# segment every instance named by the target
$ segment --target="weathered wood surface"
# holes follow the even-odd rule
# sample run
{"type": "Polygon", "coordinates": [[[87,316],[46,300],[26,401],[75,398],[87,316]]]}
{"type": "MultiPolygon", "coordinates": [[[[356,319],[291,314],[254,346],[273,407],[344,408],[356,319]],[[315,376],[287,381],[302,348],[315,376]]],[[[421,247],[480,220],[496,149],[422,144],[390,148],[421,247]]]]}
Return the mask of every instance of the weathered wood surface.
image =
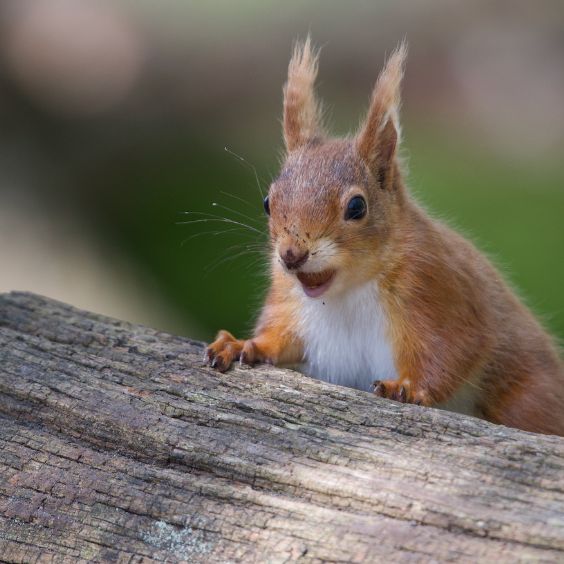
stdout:
{"type": "Polygon", "coordinates": [[[451,561],[471,562],[564,561],[564,439],[524,433],[454,414],[381,400],[365,393],[320,383],[295,373],[269,367],[233,370],[221,375],[202,365],[203,344],[84,312],[38,296],[18,293],[0,296],[0,559],[10,562],[120,562],[451,561]]]}

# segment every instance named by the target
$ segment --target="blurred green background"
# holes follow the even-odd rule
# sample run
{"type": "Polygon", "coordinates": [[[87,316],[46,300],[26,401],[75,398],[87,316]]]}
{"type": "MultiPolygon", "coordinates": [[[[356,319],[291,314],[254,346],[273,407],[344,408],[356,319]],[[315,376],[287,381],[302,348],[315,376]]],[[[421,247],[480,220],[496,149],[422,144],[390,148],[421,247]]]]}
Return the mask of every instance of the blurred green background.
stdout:
{"type": "Polygon", "coordinates": [[[250,331],[267,285],[264,254],[258,253],[265,226],[260,193],[277,173],[282,147],[280,130],[281,92],[293,40],[311,32],[315,43],[322,47],[319,87],[333,131],[338,135],[355,130],[384,57],[405,36],[410,44],[403,103],[404,156],[413,193],[437,215],[463,231],[493,258],[525,299],[559,338],[564,336],[564,3],[547,1],[395,2],[149,1],[12,0],[0,3],[0,291],[25,288],[103,313],[208,340],[221,327],[242,334],[250,331]],[[205,218],[197,213],[217,214],[250,225],[253,229],[217,222],[181,223],[205,218]],[[225,147],[246,159],[246,164],[226,151],[225,147]]]}

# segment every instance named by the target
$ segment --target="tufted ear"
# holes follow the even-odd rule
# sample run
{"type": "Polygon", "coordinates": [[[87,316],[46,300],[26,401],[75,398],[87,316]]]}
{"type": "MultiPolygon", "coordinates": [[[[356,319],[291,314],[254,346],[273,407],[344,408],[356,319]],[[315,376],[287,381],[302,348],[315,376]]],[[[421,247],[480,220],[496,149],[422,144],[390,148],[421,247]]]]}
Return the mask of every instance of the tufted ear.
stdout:
{"type": "Polygon", "coordinates": [[[321,108],[315,97],[314,88],[318,66],[318,53],[312,50],[310,37],[308,36],[305,42],[296,44],[288,69],[288,79],[284,87],[284,106],[283,127],[286,149],[290,152],[322,134],[321,119],[321,108]]]}
{"type": "Polygon", "coordinates": [[[377,81],[373,91],[369,110],[356,140],[357,151],[376,176],[383,188],[390,186],[396,169],[396,155],[401,132],[399,122],[400,88],[407,51],[407,44],[403,41],[389,58],[377,81]]]}

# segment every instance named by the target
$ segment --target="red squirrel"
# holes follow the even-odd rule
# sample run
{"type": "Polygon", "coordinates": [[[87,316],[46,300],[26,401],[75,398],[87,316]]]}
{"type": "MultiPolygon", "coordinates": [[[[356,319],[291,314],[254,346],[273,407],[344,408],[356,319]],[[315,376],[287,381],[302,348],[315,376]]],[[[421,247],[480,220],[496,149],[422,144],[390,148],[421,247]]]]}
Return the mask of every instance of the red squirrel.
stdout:
{"type": "Polygon", "coordinates": [[[564,367],[555,343],[487,259],[467,239],[428,215],[406,190],[398,155],[400,87],[407,48],[402,43],[387,61],[374,87],[368,113],[357,134],[343,139],[328,138],[322,128],[320,106],[313,92],[319,58],[308,39],[294,49],[284,90],[283,129],[286,153],[279,177],[271,185],[263,204],[268,217],[271,248],[271,285],[252,339],[240,340],[223,330],[206,350],[206,361],[223,372],[236,360],[251,365],[260,362],[296,366],[307,375],[329,382],[373,392],[378,396],[402,402],[442,407],[476,415],[492,422],[535,432],[564,435],[564,367]]]}

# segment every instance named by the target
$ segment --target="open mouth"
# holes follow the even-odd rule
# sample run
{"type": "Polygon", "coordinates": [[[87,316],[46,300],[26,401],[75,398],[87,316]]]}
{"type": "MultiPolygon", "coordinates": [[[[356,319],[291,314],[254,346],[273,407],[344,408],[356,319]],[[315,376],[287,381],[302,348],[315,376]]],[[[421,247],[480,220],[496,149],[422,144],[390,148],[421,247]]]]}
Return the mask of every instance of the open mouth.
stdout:
{"type": "Polygon", "coordinates": [[[298,272],[297,277],[301,284],[306,295],[313,298],[321,296],[329,287],[334,277],[336,271],[332,269],[319,272],[298,272]]]}

